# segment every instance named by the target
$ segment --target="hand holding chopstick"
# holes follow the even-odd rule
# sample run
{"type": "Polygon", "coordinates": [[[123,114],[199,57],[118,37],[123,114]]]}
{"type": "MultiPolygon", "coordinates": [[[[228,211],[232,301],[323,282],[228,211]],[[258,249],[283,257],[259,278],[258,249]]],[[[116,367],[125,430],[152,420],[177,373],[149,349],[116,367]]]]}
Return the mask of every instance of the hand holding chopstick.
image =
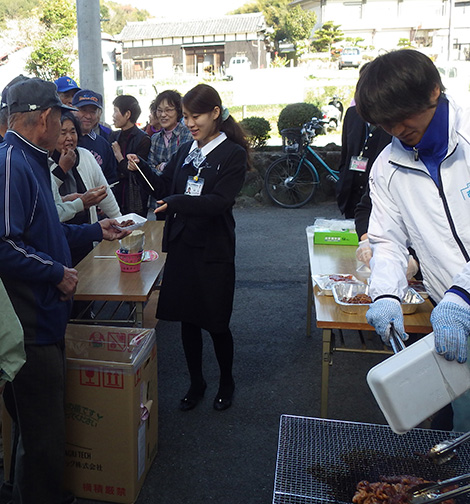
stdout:
{"type": "Polygon", "coordinates": [[[128,169],[131,171],[139,171],[142,176],[146,182],[152,190],[152,191],[156,191],[152,185],[139,167],[137,163],[139,162],[139,157],[134,154],[129,154],[127,155],[128,163],[128,169]]]}

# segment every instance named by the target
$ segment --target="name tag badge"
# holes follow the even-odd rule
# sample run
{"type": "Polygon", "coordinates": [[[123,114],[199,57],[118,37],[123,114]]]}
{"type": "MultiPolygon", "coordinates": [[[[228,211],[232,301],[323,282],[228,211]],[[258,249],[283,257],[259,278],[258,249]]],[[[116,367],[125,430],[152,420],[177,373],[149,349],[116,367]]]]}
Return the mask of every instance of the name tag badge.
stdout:
{"type": "Polygon", "coordinates": [[[196,180],[193,179],[196,177],[189,176],[188,179],[186,187],[184,194],[186,195],[195,196],[199,196],[201,195],[204,183],[204,179],[200,178],[196,180]]]}
{"type": "Polygon", "coordinates": [[[350,165],[349,169],[353,171],[363,172],[362,173],[366,172],[368,163],[368,158],[361,156],[352,156],[351,158],[350,165]]]}

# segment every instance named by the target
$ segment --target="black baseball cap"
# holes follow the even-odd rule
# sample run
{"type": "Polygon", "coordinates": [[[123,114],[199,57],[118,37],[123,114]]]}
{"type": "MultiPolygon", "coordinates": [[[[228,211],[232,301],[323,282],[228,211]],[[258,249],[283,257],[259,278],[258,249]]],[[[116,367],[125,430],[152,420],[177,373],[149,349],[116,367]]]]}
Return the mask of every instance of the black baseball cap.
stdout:
{"type": "Polygon", "coordinates": [[[2,92],[1,97],[0,109],[3,109],[7,107],[7,97],[8,89],[13,85],[20,81],[29,79],[29,78],[21,74],[20,74],[11,81],[6,85],[2,92]]]}
{"type": "Polygon", "coordinates": [[[7,101],[9,114],[21,112],[29,112],[37,110],[44,110],[49,108],[56,107],[66,110],[78,110],[73,107],[68,106],[63,104],[57,93],[57,88],[54,82],[50,82],[37,78],[26,78],[15,83],[8,88],[6,101],[7,101]]]}

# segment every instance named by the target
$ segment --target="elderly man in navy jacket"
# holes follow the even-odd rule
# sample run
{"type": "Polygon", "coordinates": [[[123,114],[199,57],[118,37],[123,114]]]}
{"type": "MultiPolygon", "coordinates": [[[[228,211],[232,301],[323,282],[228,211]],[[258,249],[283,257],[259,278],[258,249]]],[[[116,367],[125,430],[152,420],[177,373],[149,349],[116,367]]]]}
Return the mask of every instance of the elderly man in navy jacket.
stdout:
{"type": "Polygon", "coordinates": [[[12,382],[5,386],[5,404],[19,430],[19,440],[14,463],[15,471],[12,503],[17,504],[61,504],[63,500],[63,478],[65,443],[64,395],[65,383],[65,365],[64,336],[73,297],[78,281],[77,271],[71,267],[70,246],[87,241],[113,240],[129,234],[118,232],[113,226],[117,221],[106,219],[92,225],[73,226],[60,223],[52,193],[47,151],[53,150],[60,132],[61,109],[71,109],[62,104],[57,94],[55,84],[34,78],[22,80],[9,88],[7,98],[9,114],[9,128],[0,147],[0,195],[0,275],[23,328],[26,357],[26,363],[12,382]]]}

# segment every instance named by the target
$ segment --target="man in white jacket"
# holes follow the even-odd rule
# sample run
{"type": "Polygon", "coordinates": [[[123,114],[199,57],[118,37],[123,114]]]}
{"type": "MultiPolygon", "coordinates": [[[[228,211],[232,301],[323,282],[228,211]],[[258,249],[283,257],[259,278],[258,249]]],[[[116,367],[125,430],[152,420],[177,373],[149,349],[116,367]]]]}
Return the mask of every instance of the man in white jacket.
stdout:
{"type": "MultiPolygon", "coordinates": [[[[380,126],[393,136],[392,142],[377,159],[371,171],[369,183],[372,202],[372,211],[368,230],[373,256],[371,262],[371,294],[373,302],[367,313],[367,319],[384,341],[389,343],[391,324],[407,340],[400,303],[407,289],[406,272],[409,246],[413,247],[417,253],[426,288],[436,306],[431,315],[436,351],[447,359],[464,363],[467,359],[467,340],[470,333],[470,167],[470,113],[462,110],[444,91],[438,70],[428,57],[415,50],[400,50],[381,56],[369,64],[358,81],[355,98],[358,111],[364,120],[380,126]]],[[[458,410],[454,405],[454,428],[470,430],[470,418],[464,418],[460,424],[458,410]]]]}

